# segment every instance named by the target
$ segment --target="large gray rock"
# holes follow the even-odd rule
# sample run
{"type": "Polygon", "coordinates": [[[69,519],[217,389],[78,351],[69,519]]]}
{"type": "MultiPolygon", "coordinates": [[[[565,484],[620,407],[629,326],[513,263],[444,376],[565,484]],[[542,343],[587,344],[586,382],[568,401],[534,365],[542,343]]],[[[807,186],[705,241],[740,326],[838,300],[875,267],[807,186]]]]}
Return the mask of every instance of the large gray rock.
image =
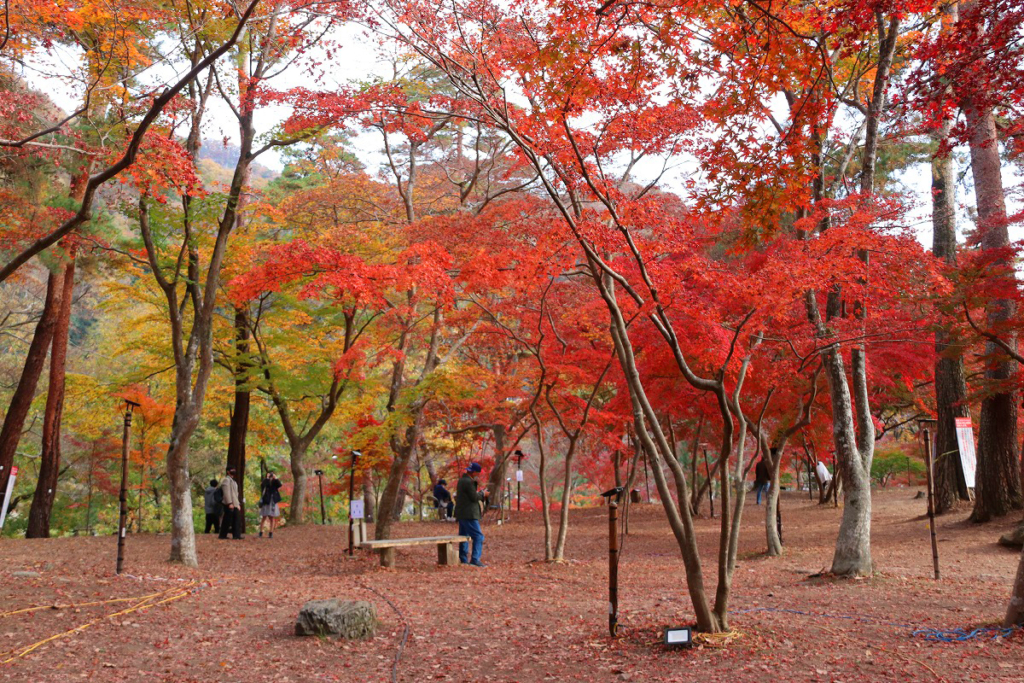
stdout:
{"type": "Polygon", "coordinates": [[[1000,537],[999,542],[1002,545],[1014,548],[1019,548],[1024,546],[1024,522],[1020,522],[1014,529],[1000,537]]]}
{"type": "Polygon", "coordinates": [[[378,624],[375,607],[367,601],[347,601],[334,598],[332,599],[308,601],[301,609],[296,621],[295,628],[296,635],[316,635],[320,636],[335,635],[347,639],[359,639],[375,635],[378,624]]]}

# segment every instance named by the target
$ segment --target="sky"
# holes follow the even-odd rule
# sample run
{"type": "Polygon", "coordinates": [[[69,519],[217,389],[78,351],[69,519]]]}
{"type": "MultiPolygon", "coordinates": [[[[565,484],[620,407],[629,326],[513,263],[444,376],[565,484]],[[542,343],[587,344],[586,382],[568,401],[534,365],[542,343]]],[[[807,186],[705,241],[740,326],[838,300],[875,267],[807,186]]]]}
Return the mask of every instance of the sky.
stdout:
{"type": "MultiPolygon", "coordinates": [[[[323,90],[339,90],[351,83],[390,76],[392,69],[384,49],[360,26],[348,24],[332,29],[328,36],[330,58],[324,45],[318,45],[271,84],[277,88],[304,87],[323,90]]],[[[65,111],[73,111],[81,100],[81,89],[77,83],[57,75],[74,73],[79,55],[72,50],[59,49],[24,61],[22,76],[34,87],[46,93],[65,111]]],[[[926,164],[918,164],[897,175],[913,205],[906,221],[925,248],[931,248],[930,170],[926,164]]],[[[237,144],[238,134],[235,118],[222,99],[212,97],[204,138],[212,144],[225,139],[237,144]]],[[[971,227],[970,210],[974,205],[973,187],[965,149],[958,156],[956,197],[958,206],[958,234],[962,242],[964,227],[971,227]]],[[[352,142],[358,155],[372,171],[383,166],[384,161],[379,137],[371,133],[355,136],[352,142]]],[[[661,185],[665,189],[685,196],[684,183],[696,167],[689,158],[672,159],[661,185]]],[[[1010,213],[1024,211],[1021,190],[1024,180],[1016,167],[1006,166],[1003,171],[1010,213]]],[[[258,133],[267,133],[284,120],[290,111],[284,106],[260,109],[256,119],[258,133]]],[[[140,75],[150,82],[169,82],[177,73],[166,63],[154,66],[140,75]]],[[[283,165],[279,154],[273,149],[259,159],[259,164],[279,172],[283,165]]],[[[654,175],[660,172],[663,160],[651,159],[637,168],[638,174],[654,175]]],[[[1010,226],[1011,240],[1024,239],[1024,225],[1019,223],[1010,226]]]]}

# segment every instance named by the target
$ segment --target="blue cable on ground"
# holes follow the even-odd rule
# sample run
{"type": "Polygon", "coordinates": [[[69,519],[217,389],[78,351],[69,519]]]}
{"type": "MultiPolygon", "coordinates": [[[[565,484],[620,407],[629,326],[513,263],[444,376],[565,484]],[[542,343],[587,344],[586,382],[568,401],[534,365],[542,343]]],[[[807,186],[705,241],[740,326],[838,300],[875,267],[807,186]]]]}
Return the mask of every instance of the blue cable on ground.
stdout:
{"type": "Polygon", "coordinates": [[[998,638],[1008,638],[1021,627],[1002,627],[990,626],[971,629],[963,628],[948,629],[928,628],[915,628],[910,624],[887,621],[867,616],[808,612],[794,609],[782,608],[759,607],[741,610],[730,610],[730,614],[745,614],[763,612],[774,612],[807,616],[868,622],[900,628],[915,629],[909,634],[913,637],[919,637],[932,642],[942,642],[946,643],[963,642],[980,638],[986,638],[990,640],[998,638]]]}
{"type": "Polygon", "coordinates": [[[978,638],[986,638],[990,640],[1002,637],[1006,638],[1012,635],[1020,627],[999,627],[991,626],[972,629],[958,628],[945,630],[930,628],[914,630],[910,635],[919,637],[932,642],[942,642],[947,643],[964,642],[978,638]]]}

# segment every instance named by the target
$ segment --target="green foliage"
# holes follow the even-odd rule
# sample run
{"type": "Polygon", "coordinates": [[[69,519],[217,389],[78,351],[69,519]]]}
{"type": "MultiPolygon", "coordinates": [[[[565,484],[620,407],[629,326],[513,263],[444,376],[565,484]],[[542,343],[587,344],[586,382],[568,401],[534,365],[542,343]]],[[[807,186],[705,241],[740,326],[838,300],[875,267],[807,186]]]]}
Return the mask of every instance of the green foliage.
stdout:
{"type": "Polygon", "coordinates": [[[925,466],[920,460],[906,455],[902,449],[898,447],[877,451],[872,462],[871,473],[872,479],[884,488],[895,479],[904,477],[909,486],[925,473],[925,466]]]}

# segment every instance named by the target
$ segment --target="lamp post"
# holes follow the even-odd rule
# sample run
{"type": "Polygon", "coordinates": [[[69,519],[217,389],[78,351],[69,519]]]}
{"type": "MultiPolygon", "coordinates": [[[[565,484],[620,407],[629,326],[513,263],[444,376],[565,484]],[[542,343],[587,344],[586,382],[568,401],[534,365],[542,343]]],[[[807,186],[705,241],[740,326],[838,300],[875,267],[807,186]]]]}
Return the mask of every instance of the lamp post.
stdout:
{"type": "Polygon", "coordinates": [[[314,472],[318,478],[319,488],[322,526],[326,524],[326,519],[325,506],[323,492],[323,483],[322,479],[324,471],[320,469],[316,469],[314,472]]]}
{"type": "Polygon", "coordinates": [[[362,456],[361,452],[357,450],[352,450],[351,455],[349,492],[349,523],[348,538],[349,542],[348,553],[351,557],[354,553],[354,521],[352,515],[352,504],[354,496],[354,470],[356,463],[357,457],[362,456]]]}
{"type": "Polygon", "coordinates": [[[522,451],[517,449],[515,452],[517,459],[517,472],[516,476],[517,482],[517,512],[521,511],[521,484],[523,479],[522,468],[522,459],[525,457],[522,451]]]}
{"type": "Polygon", "coordinates": [[[625,488],[620,486],[609,490],[600,495],[608,499],[609,521],[609,606],[608,619],[610,637],[617,638],[618,584],[619,541],[617,524],[618,516],[618,503],[625,488]]]}
{"type": "Polygon", "coordinates": [[[125,541],[126,536],[127,502],[126,490],[128,469],[129,440],[133,409],[141,404],[125,399],[126,407],[124,418],[122,452],[122,465],[119,498],[120,505],[118,535],[116,567],[116,573],[121,574],[123,565],[125,541]]]}

